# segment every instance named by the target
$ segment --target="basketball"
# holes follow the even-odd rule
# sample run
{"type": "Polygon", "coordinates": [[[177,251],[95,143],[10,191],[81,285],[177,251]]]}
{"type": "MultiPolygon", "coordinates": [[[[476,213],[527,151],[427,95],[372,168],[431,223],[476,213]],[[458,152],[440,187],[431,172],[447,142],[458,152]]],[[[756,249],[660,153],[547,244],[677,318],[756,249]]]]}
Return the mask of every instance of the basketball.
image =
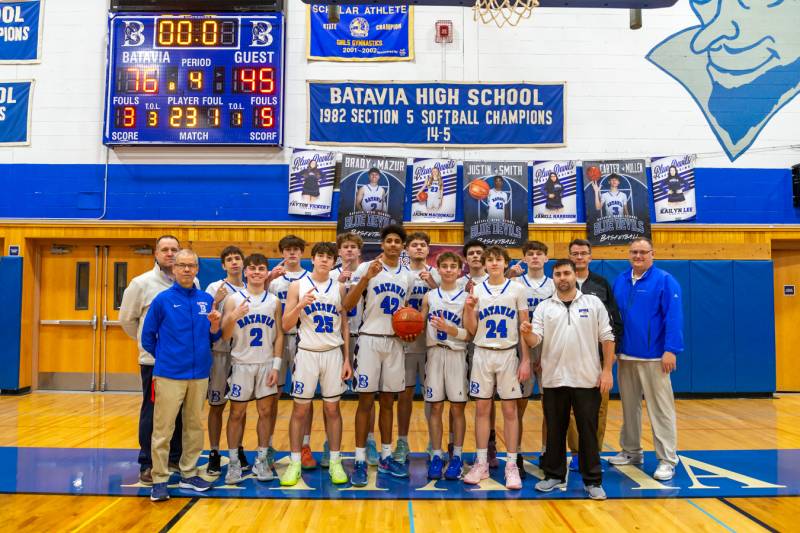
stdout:
{"type": "Polygon", "coordinates": [[[477,200],[483,200],[487,198],[489,194],[490,190],[489,184],[485,181],[481,179],[476,179],[471,182],[468,187],[468,192],[470,196],[477,200]]]}
{"type": "Polygon", "coordinates": [[[396,334],[401,337],[416,336],[423,332],[425,325],[425,320],[422,314],[412,307],[402,307],[395,312],[392,316],[392,326],[396,334]]]}
{"type": "Polygon", "coordinates": [[[417,196],[419,202],[426,202],[428,198],[428,194],[427,192],[423,190],[424,191],[420,191],[417,196]]]}
{"type": "Polygon", "coordinates": [[[598,166],[592,166],[587,169],[586,173],[589,180],[594,181],[599,181],[601,177],[601,172],[598,166]]]}

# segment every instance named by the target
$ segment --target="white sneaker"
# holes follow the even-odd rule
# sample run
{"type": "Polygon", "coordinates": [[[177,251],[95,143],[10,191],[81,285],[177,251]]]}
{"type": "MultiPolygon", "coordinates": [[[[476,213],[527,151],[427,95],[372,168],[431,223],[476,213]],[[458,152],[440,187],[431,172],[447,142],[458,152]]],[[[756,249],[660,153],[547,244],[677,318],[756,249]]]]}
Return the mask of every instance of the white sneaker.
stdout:
{"type": "Polygon", "coordinates": [[[638,465],[643,464],[643,456],[640,454],[633,454],[622,451],[616,455],[608,459],[608,462],[613,465],[623,465],[636,464],[638,465]]]}
{"type": "Polygon", "coordinates": [[[242,481],[242,469],[240,461],[231,461],[228,465],[225,480],[225,485],[234,485],[242,481]]]}
{"type": "Polygon", "coordinates": [[[274,474],[268,463],[266,456],[262,457],[257,457],[255,464],[253,468],[253,471],[259,481],[272,481],[274,478],[274,474]]]}
{"type": "Polygon", "coordinates": [[[588,494],[590,499],[595,500],[604,500],[608,498],[602,486],[596,485],[589,486],[585,485],[584,488],[588,494]]]}
{"type": "Polygon", "coordinates": [[[670,463],[661,461],[658,466],[653,476],[656,480],[664,481],[671,480],[674,476],[674,466],[670,463]]]}

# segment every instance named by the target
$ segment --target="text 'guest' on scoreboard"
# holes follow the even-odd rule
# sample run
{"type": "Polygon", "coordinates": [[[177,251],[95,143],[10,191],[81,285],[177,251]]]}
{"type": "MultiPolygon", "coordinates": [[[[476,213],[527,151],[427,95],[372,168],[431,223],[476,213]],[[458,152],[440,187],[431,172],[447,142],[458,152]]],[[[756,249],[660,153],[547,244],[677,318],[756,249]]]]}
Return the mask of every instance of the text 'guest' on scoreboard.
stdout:
{"type": "Polygon", "coordinates": [[[119,13],[110,15],[104,138],[104,145],[162,144],[211,145],[257,145],[278,146],[283,144],[283,101],[284,15],[279,13],[223,13],[180,15],[153,13],[119,13]]]}

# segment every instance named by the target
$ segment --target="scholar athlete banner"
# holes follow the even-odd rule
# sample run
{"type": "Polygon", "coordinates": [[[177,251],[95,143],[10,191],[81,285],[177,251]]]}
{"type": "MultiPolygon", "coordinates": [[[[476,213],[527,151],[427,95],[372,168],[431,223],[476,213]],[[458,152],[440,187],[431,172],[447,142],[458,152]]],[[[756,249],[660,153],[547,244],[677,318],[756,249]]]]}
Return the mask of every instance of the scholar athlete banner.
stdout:
{"type": "Polygon", "coordinates": [[[576,195],[577,183],[577,161],[548,161],[534,164],[533,169],[532,195],[534,219],[534,223],[573,223],[577,221],[576,195]]]}
{"type": "Polygon", "coordinates": [[[588,239],[595,246],[628,244],[641,235],[650,238],[649,195],[646,173],[646,163],[644,159],[626,160],[583,161],[582,168],[588,239]]]}
{"type": "Polygon", "coordinates": [[[0,63],[38,63],[40,50],[42,14],[42,1],[34,0],[10,2],[0,0],[0,63]]]}
{"type": "Polygon", "coordinates": [[[692,220],[696,215],[695,180],[694,172],[696,155],[681,155],[657,158],[651,160],[651,167],[653,194],[655,209],[656,222],[666,222],[692,220]]]}
{"type": "Polygon", "coordinates": [[[446,222],[455,220],[457,183],[457,162],[452,159],[418,159],[413,163],[412,174],[412,199],[411,222],[446,222]]]}
{"type": "Polygon", "coordinates": [[[336,153],[301,149],[294,149],[292,156],[289,178],[289,198],[288,213],[291,214],[330,217],[336,162],[336,153]]]}
{"type": "Polygon", "coordinates": [[[320,145],[363,145],[420,146],[443,145],[458,147],[556,147],[565,145],[565,84],[428,82],[424,83],[308,81],[309,110],[308,143],[320,145]]]}
{"type": "Polygon", "coordinates": [[[317,4],[313,4],[307,7],[308,46],[306,58],[314,60],[343,61],[408,61],[414,59],[413,18],[413,8],[406,5],[339,5],[339,23],[329,22],[328,10],[330,6],[317,4]]]}
{"type": "Polygon", "coordinates": [[[0,81],[0,145],[12,146],[17,145],[26,145],[30,143],[30,132],[32,97],[31,97],[33,81],[0,81]]]}
{"type": "Polygon", "coordinates": [[[385,226],[394,223],[402,223],[405,194],[406,158],[378,157],[344,154],[342,158],[342,178],[340,182],[339,211],[337,233],[352,231],[360,235],[366,243],[380,243],[380,231],[385,226]]]}
{"type": "Polygon", "coordinates": [[[519,247],[528,237],[528,166],[526,162],[507,162],[463,161],[464,179],[463,201],[464,221],[464,240],[477,239],[488,245],[495,244],[510,247],[519,247]]]}

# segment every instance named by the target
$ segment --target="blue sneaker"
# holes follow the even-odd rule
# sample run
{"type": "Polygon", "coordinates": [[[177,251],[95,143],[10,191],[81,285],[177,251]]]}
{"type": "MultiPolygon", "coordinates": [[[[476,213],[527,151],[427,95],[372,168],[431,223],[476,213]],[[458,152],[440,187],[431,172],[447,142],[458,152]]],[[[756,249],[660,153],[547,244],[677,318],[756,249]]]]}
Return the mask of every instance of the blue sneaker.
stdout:
{"type": "Polygon", "coordinates": [[[459,480],[462,478],[463,464],[462,458],[459,456],[453,456],[449,462],[446,469],[445,474],[445,479],[450,480],[459,480]]]}
{"type": "Polygon", "coordinates": [[[350,478],[350,482],[352,486],[362,487],[367,485],[368,481],[367,468],[367,464],[363,461],[355,461],[353,469],[350,478]]]}
{"type": "Polygon", "coordinates": [[[385,473],[398,478],[405,478],[409,477],[407,465],[396,461],[390,456],[381,460],[378,465],[378,471],[381,473],[385,473]]]}
{"type": "Polygon", "coordinates": [[[434,456],[431,460],[429,465],[428,470],[427,476],[429,480],[436,480],[441,479],[444,466],[444,462],[440,456],[434,456]]]}
{"type": "Polygon", "coordinates": [[[574,472],[578,472],[579,470],[579,457],[577,453],[574,454],[573,453],[569,464],[569,470],[574,472]]]}
{"type": "Polygon", "coordinates": [[[165,482],[163,483],[156,483],[152,485],[150,500],[154,502],[166,501],[170,498],[167,487],[167,483],[165,482]]]}
{"type": "Polygon", "coordinates": [[[199,492],[203,492],[209,490],[212,486],[211,482],[207,481],[199,476],[195,476],[188,478],[182,478],[179,484],[179,488],[193,490],[199,492]]]}
{"type": "Polygon", "coordinates": [[[377,466],[379,463],[379,457],[375,440],[369,440],[368,438],[366,445],[366,461],[369,466],[377,466]]]}

